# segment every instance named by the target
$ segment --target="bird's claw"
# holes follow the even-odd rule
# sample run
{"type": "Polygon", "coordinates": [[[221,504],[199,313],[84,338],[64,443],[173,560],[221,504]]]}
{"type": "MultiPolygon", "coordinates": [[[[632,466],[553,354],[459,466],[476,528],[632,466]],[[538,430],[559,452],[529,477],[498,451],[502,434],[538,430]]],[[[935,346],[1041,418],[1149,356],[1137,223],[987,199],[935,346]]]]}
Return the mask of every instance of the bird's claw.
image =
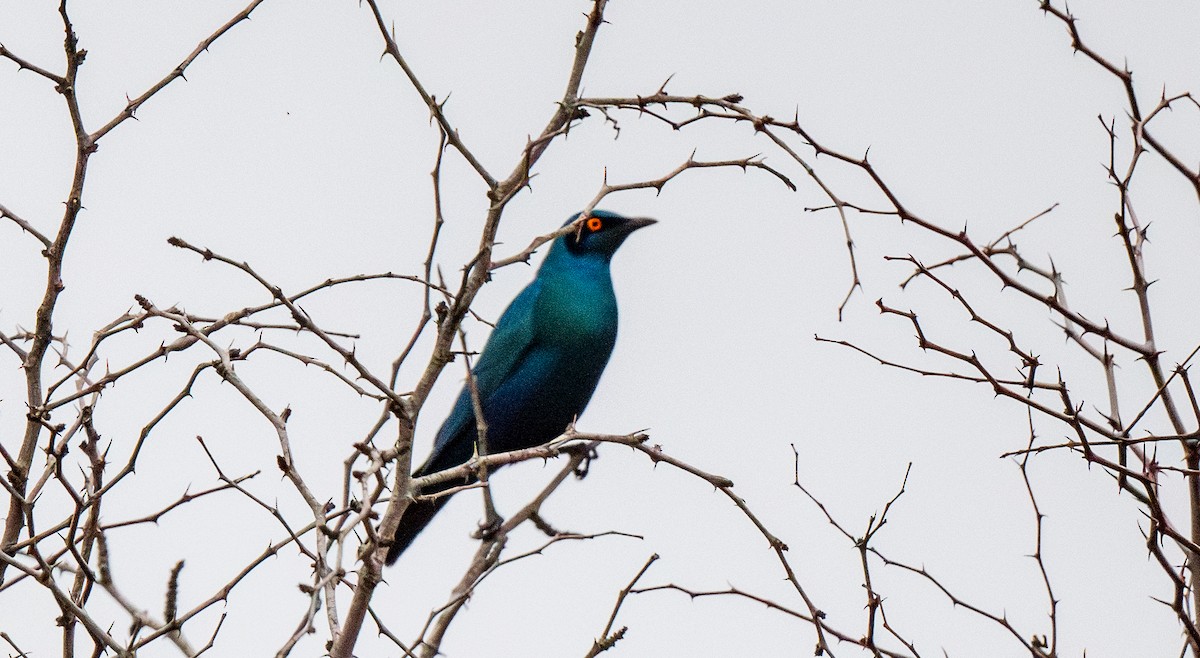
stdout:
{"type": "Polygon", "coordinates": [[[492,540],[496,535],[502,526],[503,520],[498,515],[480,522],[476,531],[471,534],[473,538],[486,541],[492,540]]]}
{"type": "Polygon", "coordinates": [[[577,479],[583,479],[589,474],[591,462],[599,457],[597,449],[589,449],[583,459],[574,470],[574,474],[577,479]]]}

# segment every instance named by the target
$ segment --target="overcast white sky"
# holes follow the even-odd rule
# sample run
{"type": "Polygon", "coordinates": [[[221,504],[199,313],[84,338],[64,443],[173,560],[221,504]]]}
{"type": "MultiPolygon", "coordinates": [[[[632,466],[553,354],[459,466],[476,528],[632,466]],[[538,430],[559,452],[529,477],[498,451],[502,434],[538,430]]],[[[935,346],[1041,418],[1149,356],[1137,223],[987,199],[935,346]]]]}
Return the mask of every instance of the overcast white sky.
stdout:
{"type": "MultiPolygon", "coordinates": [[[[762,172],[691,171],[662,190],[611,196],[601,207],[661,220],[628,241],[613,263],[622,324],[614,357],[579,428],[617,434],[645,428],[672,455],[724,477],[783,541],[806,589],[837,628],[861,631],[864,599],[857,553],[792,484],[794,443],[804,484],[856,533],[895,494],[910,461],[909,485],[875,544],[887,554],[926,567],[964,599],[1009,618],[1023,635],[1048,633],[1047,600],[1034,562],[1032,513],[1018,467],[998,456],[1029,441],[1023,409],[984,388],[891,370],[812,336],[845,339],[910,364],[948,365],[919,351],[905,321],[879,315],[874,300],[917,310],[935,336],[1013,371],[1000,345],[929,284],[898,288],[908,269],[881,256],[915,254],[929,262],[954,253],[950,245],[878,217],[853,217],[864,288],[836,319],[851,276],[837,216],[804,211],[828,202],[802,171],[746,124],[698,126],[679,131],[624,113],[619,140],[597,115],[554,144],[504,218],[498,255],[514,253],[588,202],[602,183],[656,179],[688,158],[715,160],[762,154],[800,186],[794,194],[762,172]]],[[[616,2],[611,5],[583,85],[587,96],[649,95],[668,77],[673,94],[743,94],[748,108],[799,122],[826,144],[870,159],[919,214],[987,240],[1053,204],[1059,207],[1024,237],[1025,255],[1065,272],[1072,306],[1136,336],[1136,309],[1113,230],[1114,195],[1103,174],[1110,144],[1096,115],[1124,121],[1124,99],[1116,81],[1071,49],[1062,24],[1042,15],[1035,2],[616,2]]],[[[132,306],[134,294],[211,317],[268,299],[245,275],[167,246],[170,235],[245,261],[285,289],[298,290],[330,277],[375,272],[419,273],[433,217],[430,177],[438,136],[422,103],[383,51],[370,11],[355,1],[268,1],[99,146],[64,274],[66,288],[54,328],[80,350],[94,332],[132,306]]],[[[545,509],[551,523],[580,532],[619,530],[645,537],[568,542],[498,572],[480,588],[442,646],[446,656],[583,654],[604,625],[616,594],[652,553],[662,555],[641,584],[674,583],[696,589],[735,587],[802,609],[763,539],[725,498],[698,479],[608,445],[586,480],[566,484],[545,509]]],[[[545,0],[519,3],[385,3],[403,53],[485,165],[504,175],[555,108],[588,3],[545,0]]],[[[1147,556],[1134,502],[1074,454],[1039,455],[1030,471],[1046,519],[1044,550],[1059,600],[1061,656],[1175,655],[1181,642],[1178,626],[1156,598],[1171,597],[1170,585],[1147,556]]],[[[210,376],[152,436],[142,469],[105,507],[105,520],[137,517],[217,480],[194,437],[201,434],[231,475],[263,470],[249,488],[303,519],[304,507],[276,470],[274,432],[234,391],[210,376]]],[[[79,88],[89,129],[105,123],[241,7],[236,2],[82,2],[69,5],[86,58],[79,88]]],[[[159,524],[112,534],[114,574],[148,610],[159,611],[170,565],[185,558],[181,597],[201,601],[282,531],[264,511],[232,494],[207,499],[159,524]]],[[[617,622],[630,628],[619,655],[808,655],[816,639],[810,626],[746,601],[662,593],[634,596],[617,622]]],[[[70,127],[61,99],[44,79],[0,59],[0,202],[48,232],[56,228],[73,161],[70,127]]],[[[343,461],[378,416],[377,408],[294,363],[265,356],[238,369],[276,410],[290,405],[297,462],[321,497],[340,498],[343,461]]],[[[1134,70],[1143,99],[1199,88],[1197,9],[1189,2],[1118,3],[1079,0],[1070,3],[1091,46],[1134,70]]],[[[1159,339],[1174,364],[1194,347],[1195,276],[1183,268],[1198,250],[1195,195],[1151,157],[1139,193],[1143,223],[1154,223],[1148,265],[1162,301],[1159,339]]],[[[428,611],[442,604],[476,547],[468,535],[480,515],[478,496],[462,495],[388,574],[374,606],[402,638],[415,637],[428,611]]],[[[873,572],[893,624],[926,655],[1018,656],[1021,645],[910,574],[877,566],[873,572]]],[[[294,587],[310,577],[305,561],[285,550],[231,594],[214,656],[272,655],[292,631],[308,600],[294,587]]],[[[312,300],[305,308],[328,328],[359,334],[357,355],[384,373],[420,317],[420,288],[394,282],[365,284],[312,300]]],[[[1042,309],[998,288],[976,265],[954,269],[955,284],[1016,329],[1050,369],[1062,366],[1077,403],[1104,405],[1102,373],[1065,343],[1042,309]]],[[[206,354],[197,351],[114,386],[97,407],[97,426],[121,456],[206,354]]],[[[437,261],[451,278],[474,252],[488,199],[463,160],[449,154],[444,171],[445,232],[437,261]]],[[[30,327],[45,279],[37,242],[0,222],[0,331],[30,327]]],[[[0,0],[0,44],[48,69],[62,71],[61,23],[52,4],[0,0]]],[[[56,654],[55,606],[43,590],[30,586],[0,593],[0,625],[32,656],[56,654]]],[[[25,421],[24,378],[12,353],[0,353],[0,442],[16,445],[25,421]]],[[[501,512],[516,510],[557,468],[529,462],[500,473],[493,486],[501,512]]],[[[461,382],[461,365],[450,366],[421,418],[417,450],[422,457],[461,382]]],[[[474,307],[493,320],[533,273],[520,265],[499,270],[474,307]]],[[[175,335],[160,325],[120,340],[105,355],[114,368],[175,335]]],[[[845,198],[876,204],[860,175],[804,152],[845,198]]],[[[1195,110],[1166,118],[1165,131],[1190,163],[1200,156],[1195,110]]],[[[1126,358],[1129,414],[1143,403],[1140,365],[1126,358]]],[[[397,655],[368,625],[358,656],[397,655]]],[[[418,376],[430,349],[426,340],[402,374],[404,391],[418,376]]],[[[515,552],[540,544],[537,531],[524,528],[509,544],[515,552]]],[[[320,655],[326,636],[318,632],[292,655],[320,655]]],[[[1039,435],[1052,443],[1066,428],[1039,421],[1039,435]]],[[[471,344],[482,347],[488,327],[467,323],[471,344]]],[[[290,345],[318,351],[314,340],[294,337],[290,345]]],[[[178,655],[166,644],[146,656],[178,655]]]]}

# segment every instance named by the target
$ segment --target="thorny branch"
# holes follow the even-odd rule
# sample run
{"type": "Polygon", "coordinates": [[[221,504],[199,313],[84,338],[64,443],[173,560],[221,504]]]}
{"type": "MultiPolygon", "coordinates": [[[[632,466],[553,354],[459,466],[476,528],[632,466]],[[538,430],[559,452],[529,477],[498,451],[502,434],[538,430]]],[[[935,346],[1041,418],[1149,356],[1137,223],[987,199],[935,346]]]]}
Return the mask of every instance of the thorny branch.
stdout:
{"type": "MultiPolygon", "coordinates": [[[[894,259],[908,263],[913,269],[904,286],[925,280],[944,292],[974,323],[1002,340],[1013,362],[1011,368],[992,362],[997,358],[976,339],[961,348],[933,335],[915,310],[904,310],[879,300],[880,313],[905,319],[920,350],[942,356],[951,367],[915,366],[847,341],[820,339],[852,348],[887,367],[988,385],[995,393],[1025,406],[1030,416],[1030,439],[1025,449],[1006,454],[1020,454],[1022,475],[1035,515],[1038,564],[1049,601],[1049,635],[1021,636],[1002,616],[968,606],[975,613],[1003,625],[1035,656],[1057,655],[1057,604],[1042,555],[1042,517],[1026,467],[1033,456],[1053,450],[1070,449],[1115,479],[1121,491],[1138,500],[1149,523],[1144,530],[1146,545],[1173,591],[1164,602],[1173,610],[1187,638],[1184,653],[1199,655],[1200,573],[1200,451],[1196,450],[1195,428],[1200,426],[1200,406],[1195,406],[1187,369],[1197,350],[1193,349],[1173,370],[1162,363],[1166,352],[1158,343],[1147,265],[1147,222],[1137,214],[1138,172],[1146,154],[1158,155],[1200,195],[1200,178],[1149,125],[1166,110],[1183,103],[1199,107],[1191,93],[1163,94],[1152,103],[1143,103],[1136,92],[1131,71],[1100,54],[1085,43],[1077,19],[1070,11],[1043,0],[1039,8],[1066,27],[1073,48],[1116,79],[1124,93],[1129,123],[1129,146],[1122,152],[1115,120],[1102,123],[1111,151],[1104,170],[1117,195],[1113,216],[1141,334],[1117,330],[1106,320],[1092,319],[1126,311],[1117,308],[1084,314],[1067,304],[1064,278],[1053,262],[1041,266],[1024,257],[1018,246],[1017,233],[1047,213],[1041,212],[986,244],[917,214],[865,157],[852,156],[821,144],[796,124],[763,119],[763,129],[795,132],[817,153],[860,171],[887,201],[888,207],[873,209],[837,202],[832,206],[872,217],[892,216],[919,231],[952,241],[962,253],[928,266],[912,255],[894,259]],[[1051,376],[1038,377],[1047,365],[1009,326],[1013,319],[979,311],[966,292],[950,281],[950,265],[977,264],[1023,305],[1043,308],[1071,343],[1098,366],[1098,381],[1107,393],[1107,409],[1091,411],[1073,400],[1060,366],[1051,376]],[[1178,472],[1186,485],[1190,513],[1184,522],[1171,518],[1163,475],[1178,472]],[[1120,411],[1133,390],[1146,387],[1130,373],[1118,370],[1121,361],[1142,363],[1150,384],[1148,394],[1135,402],[1131,421],[1120,411]],[[1033,429],[1036,420],[1052,420],[1068,440],[1039,444],[1033,429]],[[1183,468],[1163,463],[1165,449],[1175,443],[1183,468]],[[1166,428],[1152,429],[1149,423],[1166,421],[1166,428]]],[[[923,568],[897,565],[929,580],[955,604],[964,604],[923,568]]],[[[720,109],[701,110],[699,119],[720,113],[738,115],[738,109],[717,105],[720,109]]]]}
{"type": "MultiPolygon", "coordinates": [[[[45,284],[40,303],[34,314],[28,349],[19,348],[10,336],[2,341],[20,357],[25,380],[25,398],[28,414],[23,435],[14,454],[5,449],[5,459],[9,468],[6,486],[10,500],[0,541],[0,585],[4,582],[7,568],[18,563],[13,558],[22,530],[36,538],[34,506],[38,499],[27,491],[39,442],[48,434],[48,445],[55,448],[44,473],[53,473],[65,492],[75,501],[76,512],[68,528],[68,543],[75,574],[70,592],[64,592],[50,575],[52,567],[43,557],[36,541],[24,545],[23,552],[37,562],[40,582],[52,593],[62,613],[59,623],[67,656],[75,651],[75,628],[82,625],[94,643],[96,653],[110,650],[119,655],[127,655],[127,649],[116,641],[85,609],[97,577],[88,566],[94,548],[104,546],[98,527],[98,509],[104,461],[96,444],[98,433],[88,424],[89,442],[85,444],[91,464],[87,491],[77,492],[68,482],[60,461],[67,448],[57,435],[65,428],[52,422],[47,402],[51,394],[44,381],[49,365],[45,360],[54,341],[53,322],[60,296],[66,286],[63,276],[65,258],[83,206],[88,167],[101,139],[133,114],[134,110],[176,78],[208,47],[249,15],[262,0],[257,0],[208,37],[196,51],[107,124],[90,134],[85,127],[79,93],[80,69],[88,53],[81,47],[65,0],[57,7],[63,30],[64,74],[53,73],[0,46],[0,56],[48,80],[63,100],[74,140],[74,163],[63,212],[52,235],[35,227],[40,221],[24,219],[7,208],[0,208],[0,213],[40,242],[46,263],[45,284]],[[75,545],[76,529],[84,529],[81,551],[75,545]]],[[[89,404],[82,413],[91,414],[89,404]]]]}
{"type": "MultiPolygon", "coordinates": [[[[581,466],[599,442],[621,443],[720,489],[765,539],[802,606],[776,602],[739,588],[703,592],[675,584],[636,588],[653,559],[622,590],[591,656],[615,646],[622,633],[612,629],[624,601],[633,594],[674,589],[694,597],[727,596],[754,600],[814,627],[817,654],[833,654],[833,641],[850,643],[881,656],[919,655],[913,642],[891,625],[871,571],[880,564],[917,574],[956,604],[1003,628],[1033,656],[1055,656],[1058,642],[1057,601],[1043,557],[1043,518],[1027,468],[1031,458],[1052,450],[1070,450],[1112,477],[1145,510],[1145,543],[1172,590],[1163,600],[1178,617],[1192,655],[1200,653],[1200,589],[1200,452],[1195,443],[1200,411],[1188,371],[1196,350],[1170,369],[1156,335],[1147,259],[1149,222],[1137,216],[1141,156],[1160,157],[1200,195],[1200,174],[1161,137],[1153,121],[1178,105],[1200,106],[1190,93],[1165,94],[1148,104],[1136,94],[1132,72],[1087,46],[1072,13],[1045,0],[1039,8],[1066,28],[1072,47],[1117,80],[1126,98],[1131,148],[1121,157],[1115,119],[1103,123],[1111,149],[1105,172],[1118,197],[1113,215],[1140,321],[1140,336],[1112,328],[1102,312],[1078,312],[1067,302],[1064,278],[1052,261],[1028,258],[1019,246],[1025,228],[1049,214],[1054,205],[987,241],[920,214],[867,158],[826,146],[800,124],[798,113],[789,121],[752,111],[739,95],[670,95],[665,84],[649,96],[580,97],[581,83],[606,9],[606,0],[594,0],[577,40],[565,88],[551,117],[516,157],[507,176],[493,175],[452,121],[446,102],[429,91],[403,53],[377,1],[367,1],[385,51],[428,110],[440,138],[432,175],[435,213],[421,275],[367,274],[328,280],[291,295],[249,265],[173,237],[171,244],[241,271],[270,295],[270,301],[213,318],[156,306],[147,299],[95,333],[80,358],[68,357],[69,341],[53,332],[68,245],[83,207],[87,168],[100,140],[119,127],[262,3],[255,0],[203,40],[187,57],[99,128],[88,132],[77,91],[83,50],[64,2],[58,6],[64,33],[65,71],[56,73],[0,45],[0,57],[52,84],[65,103],[76,151],[70,185],[57,223],[22,216],[0,204],[0,216],[37,242],[48,266],[32,329],[0,334],[0,343],[20,360],[28,415],[16,450],[0,446],[8,477],[0,481],[10,501],[0,545],[0,594],[32,582],[46,591],[60,611],[64,646],[73,653],[77,626],[93,641],[93,652],[126,656],[164,636],[189,656],[212,648],[225,618],[223,613],[198,651],[187,642],[182,628],[219,603],[265,561],[291,545],[313,569],[301,585],[305,608],[278,655],[289,655],[325,611],[330,655],[350,657],[368,614],[405,655],[435,655],[458,612],[488,574],[559,542],[621,533],[556,533],[538,550],[508,558],[502,554],[508,534],[525,520],[549,529],[538,513],[545,498],[581,466]],[[912,254],[893,258],[913,269],[903,286],[930,284],[989,338],[958,346],[914,311],[877,301],[881,314],[902,320],[922,349],[950,366],[915,366],[847,341],[817,338],[855,350],[888,367],[989,386],[998,395],[1026,406],[1031,432],[1019,462],[1036,527],[1035,558],[1049,602],[1048,634],[1023,634],[1002,615],[966,602],[924,568],[883,557],[876,540],[904,486],[860,535],[847,530],[816,497],[803,490],[859,553],[866,596],[866,632],[858,636],[833,627],[802,585],[783,543],[733,491],[733,483],[669,455],[640,433],[615,436],[576,433],[573,428],[548,446],[485,456],[411,482],[411,447],[417,417],[437,378],[454,356],[453,341],[492,269],[529,260],[535,250],[573,227],[545,234],[514,255],[494,260],[495,237],[505,208],[527,185],[539,159],[551,145],[592,110],[619,131],[622,112],[650,117],[677,131],[699,122],[731,121],[750,126],[788,166],[798,167],[829,201],[808,211],[835,211],[844,231],[851,280],[838,316],[862,286],[850,218],[892,219],[956,248],[957,253],[928,265],[912,254]],[[415,489],[512,462],[556,457],[566,452],[571,459],[537,497],[483,541],[446,605],[432,612],[416,643],[406,647],[371,606],[388,540],[415,489]],[[220,483],[186,492],[130,519],[102,522],[103,497],[133,474],[152,433],[212,375],[234,389],[274,431],[279,448],[278,468],[306,504],[308,519],[297,525],[252,489],[252,474],[230,478],[204,446],[220,483]],[[225,492],[268,512],[284,533],[202,601],[178,602],[180,571],[169,577],[167,610],[157,620],[119,586],[110,570],[108,535],[159,521],[187,505],[225,492]],[[319,375],[380,404],[379,418],[347,456],[340,507],[303,478],[292,450],[288,408],[274,410],[238,369],[254,355],[271,353],[314,367],[319,375]],[[357,333],[327,329],[299,304],[307,296],[374,279],[404,280],[423,286],[422,317],[384,376],[353,347],[357,333]],[[1051,367],[1009,323],[978,304],[975,289],[957,284],[955,276],[974,265],[1022,305],[1048,312],[1058,328],[1099,367],[1108,396],[1106,410],[1090,410],[1073,399],[1061,370],[1051,367]],[[183,352],[207,354],[175,394],[145,425],[119,458],[98,428],[92,410],[118,381],[183,352]],[[446,152],[461,158],[486,186],[489,205],[477,250],[454,287],[434,282],[435,257],[443,224],[441,173],[446,152]],[[821,156],[863,175],[887,203],[876,209],[841,197],[811,163],[821,156]],[[112,342],[168,325],[179,335],[112,369],[103,356],[112,342]],[[105,591],[136,626],[126,640],[87,608],[95,591],[105,591]],[[1187,483],[1190,517],[1183,524],[1169,515],[1164,478],[1180,477],[1187,483]],[[1133,361],[1145,367],[1154,391],[1130,408],[1130,388],[1117,366],[1133,361]],[[429,356],[409,391],[400,390],[401,368],[422,344],[432,320],[435,330],[429,356]],[[303,352],[273,339],[285,331],[317,338],[327,357],[303,352]],[[68,500],[65,514],[46,518],[35,513],[35,503],[52,494],[68,500]],[[1040,420],[1052,420],[1066,437],[1040,444],[1034,428],[1040,420]],[[1171,447],[1179,447],[1183,467],[1162,462],[1171,447]],[[338,588],[352,590],[350,605],[338,608],[338,588]],[[889,635],[906,653],[878,646],[889,635]],[[69,469],[74,448],[81,473],[69,469]],[[107,471],[112,457],[122,468],[107,471]]],[[[612,193],[663,187],[689,169],[711,167],[763,170],[795,191],[785,167],[760,157],[700,162],[692,156],[659,179],[603,185],[585,211],[612,193]]],[[[17,640],[0,635],[20,656],[17,640]]]]}

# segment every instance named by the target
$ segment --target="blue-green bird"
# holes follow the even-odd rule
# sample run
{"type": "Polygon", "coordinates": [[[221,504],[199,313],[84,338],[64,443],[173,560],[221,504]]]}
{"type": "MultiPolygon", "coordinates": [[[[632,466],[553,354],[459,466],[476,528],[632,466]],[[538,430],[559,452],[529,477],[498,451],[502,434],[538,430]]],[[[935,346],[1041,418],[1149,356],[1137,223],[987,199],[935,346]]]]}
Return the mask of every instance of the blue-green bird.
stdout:
{"type": "MultiPolygon", "coordinates": [[[[597,209],[584,218],[577,230],[555,240],[532,282],[515,298],[498,321],[472,372],[487,427],[487,447],[490,454],[538,446],[560,435],[585,408],[610,357],[617,335],[618,313],[610,272],[611,258],[631,232],[656,222],[646,218],[630,218],[597,209]]],[[[463,464],[475,455],[478,433],[470,387],[464,386],[452,411],[437,433],[431,457],[412,475],[421,476],[463,464]]],[[[450,498],[445,496],[429,501],[412,501],[402,518],[386,557],[391,565],[450,498]]],[[[455,487],[462,482],[452,482],[420,491],[427,495],[455,487]]],[[[577,213],[567,224],[580,218],[577,213]]]]}

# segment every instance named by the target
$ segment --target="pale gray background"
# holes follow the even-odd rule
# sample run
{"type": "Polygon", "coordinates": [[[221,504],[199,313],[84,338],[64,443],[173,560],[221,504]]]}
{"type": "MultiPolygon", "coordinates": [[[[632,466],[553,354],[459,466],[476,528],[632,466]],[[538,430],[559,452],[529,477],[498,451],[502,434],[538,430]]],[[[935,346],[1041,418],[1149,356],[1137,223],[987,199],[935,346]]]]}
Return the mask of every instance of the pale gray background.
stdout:
{"type": "MultiPolygon", "coordinates": [[[[911,460],[910,484],[876,543],[889,554],[929,568],[961,597],[1008,616],[1023,634],[1048,632],[1046,599],[1033,560],[1032,516],[1017,466],[998,456],[1027,442],[1026,414],[984,388],[891,371],[812,335],[847,339],[910,363],[946,364],[919,352],[905,322],[877,315],[874,299],[921,311],[932,330],[954,346],[999,355],[1003,349],[928,284],[898,291],[907,269],[880,256],[915,253],[932,262],[952,249],[884,218],[854,218],[864,283],[840,324],[835,313],[851,277],[837,216],[803,212],[826,201],[815,186],[746,124],[697,126],[678,132],[626,113],[619,139],[595,117],[555,144],[505,218],[498,255],[514,253],[591,199],[601,183],[659,177],[687,158],[726,159],[762,153],[801,186],[792,194],[762,172],[691,171],[662,191],[621,194],[601,206],[662,221],[628,241],[613,266],[623,323],[615,355],[579,428],[612,433],[644,428],[671,454],[725,477],[789,547],[801,580],[836,627],[860,630],[864,598],[856,552],[791,484],[795,443],[802,481],[858,532],[895,492],[911,460]]],[[[1113,193],[1103,177],[1109,144],[1096,116],[1125,118],[1116,81],[1070,49],[1063,27],[1028,2],[623,2],[612,3],[583,86],[587,95],[649,94],[669,76],[672,93],[741,94],[756,111],[799,120],[827,144],[871,157],[917,212],[985,240],[1056,202],[1060,207],[1025,238],[1027,256],[1053,254],[1076,308],[1132,332],[1135,308],[1112,236],[1113,193]]],[[[430,171],[437,142],[425,108],[388,59],[368,10],[354,1],[267,2],[112,135],[93,159],[83,213],[71,247],[56,328],[82,347],[92,332],[131,306],[134,293],[197,313],[218,314],[267,299],[245,276],[166,245],[171,234],[249,262],[275,282],[293,290],[333,276],[382,271],[418,273],[431,221],[430,171]]],[[[695,588],[738,587],[801,609],[762,538],[725,498],[699,480],[608,445],[586,481],[566,484],[545,510],[552,523],[582,532],[616,529],[645,536],[563,544],[498,572],[476,594],[442,646],[446,655],[581,655],[602,627],[617,593],[652,552],[662,556],[642,584],[673,582],[695,588]]],[[[385,7],[404,53],[485,165],[507,174],[527,137],[541,129],[561,91],[586,2],[392,3],[385,7]]],[[[1177,624],[1154,598],[1171,595],[1163,575],[1145,556],[1137,509],[1107,477],[1066,452],[1038,457],[1031,472],[1046,518],[1045,551],[1058,595],[1063,656],[1173,655],[1181,644],[1177,624]]],[[[215,478],[193,437],[202,434],[230,474],[262,469],[255,492],[295,512],[301,504],[274,468],[275,440],[270,428],[230,389],[208,376],[191,401],[156,431],[135,480],[110,502],[106,520],[146,513],[215,478]]],[[[79,88],[93,130],[165,73],[241,5],[216,2],[77,2],[71,9],[86,58],[79,88]]],[[[203,599],[281,532],[270,516],[227,493],[150,526],[112,535],[115,576],[149,609],[158,611],[168,570],[183,558],[182,603],[203,599]]],[[[813,628],[747,601],[659,593],[632,598],[617,622],[631,627],[614,655],[811,655],[813,628]]],[[[57,224],[74,157],[64,105],[43,79],[0,60],[0,201],[48,231],[57,224]]],[[[304,475],[325,497],[338,498],[344,457],[377,416],[377,409],[290,362],[263,358],[238,367],[276,410],[291,405],[294,448],[304,475]]],[[[1090,45],[1136,70],[1144,97],[1199,87],[1197,10],[1188,2],[1118,3],[1072,2],[1090,45]]],[[[394,631],[408,639],[445,596],[476,547],[467,534],[481,514],[477,496],[464,495],[415,543],[375,598],[394,631]]],[[[1195,276],[1178,268],[1198,248],[1194,199],[1150,157],[1164,184],[1140,191],[1142,221],[1157,221],[1149,254],[1159,296],[1180,300],[1160,317],[1160,341],[1180,360],[1191,347],[1195,276]]],[[[1021,647],[908,573],[874,571],[893,622],[928,655],[1017,656],[1021,647]]],[[[302,616],[307,567],[286,549],[233,592],[214,656],[272,655],[302,616]]],[[[358,355],[382,372],[408,337],[419,312],[418,287],[373,282],[305,304],[326,328],[359,332],[358,355]]],[[[1019,325],[1047,363],[1062,365],[1077,401],[1105,401],[1100,372],[1064,343],[1041,309],[1002,292],[973,265],[954,273],[980,304],[1019,325]]],[[[205,353],[196,351],[106,391],[97,421],[104,435],[125,449],[205,353]]],[[[0,327],[30,326],[45,272],[33,241],[5,223],[0,226],[0,327]]],[[[487,200],[472,171],[451,154],[444,169],[446,226],[439,262],[451,277],[472,253],[487,200]]],[[[61,28],[51,3],[0,2],[0,42],[50,69],[62,70],[61,28]]],[[[55,654],[54,602],[32,586],[21,610],[7,596],[0,624],[36,657],[55,654]]],[[[18,363],[6,352],[0,362],[0,441],[17,436],[25,415],[18,363]]],[[[493,487],[502,511],[516,509],[557,467],[531,463],[502,472],[493,487]]],[[[533,272],[518,265],[499,271],[474,308],[493,320],[533,272]]],[[[422,418],[417,456],[423,455],[462,378],[457,363],[448,370],[422,418]]],[[[116,367],[173,335],[160,326],[123,339],[106,354],[116,367]]],[[[859,176],[816,160],[845,197],[871,201],[859,176]]],[[[367,625],[357,655],[396,655],[367,625]]],[[[542,541],[531,528],[513,537],[514,551],[542,541]]],[[[317,634],[292,655],[319,655],[325,635],[317,634]]],[[[402,374],[411,383],[428,353],[427,344],[402,374]]],[[[471,344],[482,346],[487,327],[468,322],[471,344]]],[[[1042,422],[1041,433],[1053,438],[1064,428],[1042,422]]],[[[1183,133],[1195,115],[1170,118],[1183,133]]],[[[145,655],[176,655],[164,644],[145,655]]]]}

